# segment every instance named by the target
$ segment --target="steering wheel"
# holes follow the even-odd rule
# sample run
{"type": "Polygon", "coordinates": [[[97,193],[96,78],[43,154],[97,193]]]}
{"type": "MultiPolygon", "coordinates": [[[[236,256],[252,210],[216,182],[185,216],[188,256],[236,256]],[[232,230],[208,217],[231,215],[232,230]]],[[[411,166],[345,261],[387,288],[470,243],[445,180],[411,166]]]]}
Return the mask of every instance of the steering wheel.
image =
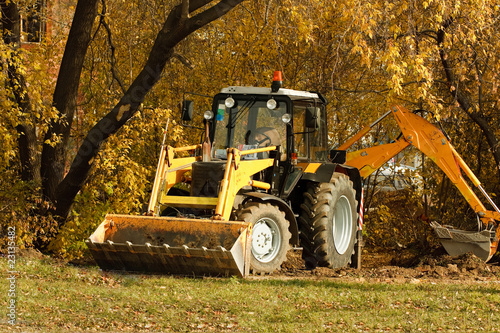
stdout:
{"type": "Polygon", "coordinates": [[[264,133],[260,132],[257,134],[260,135],[264,136],[264,139],[263,139],[259,141],[256,140],[257,146],[260,147],[262,146],[260,145],[266,141],[269,141],[269,145],[270,145],[272,141],[270,137],[264,133]]]}

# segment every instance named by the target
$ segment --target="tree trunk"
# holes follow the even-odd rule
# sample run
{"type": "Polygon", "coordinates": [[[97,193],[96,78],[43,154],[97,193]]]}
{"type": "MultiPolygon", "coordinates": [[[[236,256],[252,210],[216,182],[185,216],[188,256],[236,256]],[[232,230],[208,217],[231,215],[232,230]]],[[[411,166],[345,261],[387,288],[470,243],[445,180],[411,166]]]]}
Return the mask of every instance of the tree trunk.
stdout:
{"type": "Polygon", "coordinates": [[[79,149],[67,175],[59,185],[56,192],[56,214],[62,218],[62,225],[67,216],[74,199],[86,180],[93,164],[94,158],[97,154],[102,143],[111,135],[120,129],[137,111],[147,94],[158,81],[167,61],[172,57],[175,46],[190,34],[203,26],[224,15],[244,0],[222,0],[215,5],[198,13],[190,18],[190,14],[210,3],[214,0],[184,0],[181,4],[173,8],[169,14],[161,30],[158,34],[146,64],[116,106],[90,130],[79,149]]]}
{"type": "Polygon", "coordinates": [[[40,182],[40,156],[38,152],[36,132],[33,120],[31,102],[27,90],[26,82],[24,77],[19,71],[19,64],[17,58],[17,51],[20,46],[20,30],[21,22],[19,10],[16,3],[11,1],[0,1],[1,15],[0,21],[2,28],[2,35],[4,43],[10,46],[13,50],[11,57],[7,61],[7,66],[8,80],[5,84],[12,93],[22,114],[20,121],[15,127],[18,133],[18,139],[19,153],[21,168],[21,180],[28,181],[40,182]]]}
{"type": "Polygon", "coordinates": [[[53,144],[44,143],[42,152],[41,165],[42,186],[44,196],[54,202],[56,201],[56,190],[64,176],[71,126],[77,105],[78,89],[85,56],[92,37],[92,29],[97,13],[99,0],[78,1],[65,48],[53,97],[53,105],[58,113],[59,119],[51,121],[48,131],[45,135],[44,142],[58,138],[57,143],[53,144]]]}

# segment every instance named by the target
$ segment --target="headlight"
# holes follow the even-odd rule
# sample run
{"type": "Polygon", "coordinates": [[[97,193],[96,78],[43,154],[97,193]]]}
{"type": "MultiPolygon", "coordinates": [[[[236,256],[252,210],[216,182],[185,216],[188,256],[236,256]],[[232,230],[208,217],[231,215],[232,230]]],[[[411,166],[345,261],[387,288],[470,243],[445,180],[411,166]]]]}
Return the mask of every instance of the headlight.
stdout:
{"type": "Polygon", "coordinates": [[[271,110],[272,110],[276,109],[278,102],[277,104],[276,100],[272,99],[272,98],[267,101],[267,108],[271,110]]]}
{"type": "Polygon", "coordinates": [[[290,122],[292,118],[291,114],[287,113],[286,113],[282,115],[282,121],[286,124],[290,123],[290,122]]]}
{"type": "Polygon", "coordinates": [[[214,117],[214,113],[212,111],[208,110],[209,111],[205,111],[204,114],[204,119],[209,120],[210,120],[214,117]]]}
{"type": "Polygon", "coordinates": [[[225,105],[227,108],[231,108],[235,106],[235,100],[231,97],[227,97],[225,101],[225,105]]]}

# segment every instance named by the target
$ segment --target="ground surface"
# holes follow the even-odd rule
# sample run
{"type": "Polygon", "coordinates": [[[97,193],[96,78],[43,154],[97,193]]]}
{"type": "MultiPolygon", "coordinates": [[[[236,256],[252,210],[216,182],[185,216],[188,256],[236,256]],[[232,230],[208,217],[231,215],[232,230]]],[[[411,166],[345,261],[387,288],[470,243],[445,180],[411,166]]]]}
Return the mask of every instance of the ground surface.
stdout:
{"type": "MultiPolygon", "coordinates": [[[[485,263],[472,254],[466,254],[457,258],[453,258],[439,250],[424,255],[414,253],[410,250],[403,249],[395,250],[386,250],[364,249],[361,269],[346,268],[338,269],[331,269],[320,267],[313,270],[306,270],[302,260],[300,250],[289,251],[288,258],[281,271],[273,273],[272,278],[334,278],[349,281],[364,282],[403,282],[417,283],[421,281],[442,282],[451,282],[500,281],[500,266],[496,263],[485,263]]],[[[253,276],[250,278],[269,278],[265,276],[253,276]]]]}
{"type": "MultiPolygon", "coordinates": [[[[363,248],[362,265],[361,269],[348,268],[334,269],[319,267],[312,270],[307,270],[301,256],[301,250],[290,250],[287,255],[287,261],[282,265],[282,269],[270,275],[251,275],[249,279],[319,279],[330,278],[354,282],[372,282],[403,283],[407,282],[416,283],[429,281],[435,283],[455,282],[459,283],[479,281],[479,282],[500,281],[500,265],[496,263],[485,263],[472,254],[466,254],[457,258],[452,258],[442,250],[435,250],[425,254],[420,254],[408,249],[389,250],[381,249],[363,248]]],[[[29,249],[20,251],[20,257],[35,259],[43,257],[41,253],[35,250],[29,249]]],[[[91,258],[85,258],[69,262],[77,266],[97,265],[91,258]]]]}
{"type": "MultiPolygon", "coordinates": [[[[280,271],[271,275],[251,276],[247,279],[229,278],[187,278],[102,272],[89,259],[70,262],[45,256],[34,250],[18,251],[16,261],[17,278],[14,283],[0,283],[0,305],[4,314],[0,321],[0,332],[211,332],[257,332],[261,333],[346,332],[500,332],[500,295],[499,291],[500,271],[497,265],[485,264],[468,254],[455,260],[434,251],[417,256],[407,249],[378,251],[365,247],[363,269],[325,269],[306,270],[299,251],[290,251],[288,260],[280,271]],[[8,322],[7,312],[16,318],[15,324],[8,322]]],[[[8,260],[0,260],[0,269],[8,271],[8,260]]]]}

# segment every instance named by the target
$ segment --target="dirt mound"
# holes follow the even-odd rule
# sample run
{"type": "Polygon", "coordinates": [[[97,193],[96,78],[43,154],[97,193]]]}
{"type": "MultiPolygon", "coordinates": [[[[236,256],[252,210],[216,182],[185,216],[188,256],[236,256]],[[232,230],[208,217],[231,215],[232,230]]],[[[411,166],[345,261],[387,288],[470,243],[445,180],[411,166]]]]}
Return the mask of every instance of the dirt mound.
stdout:
{"type": "Polygon", "coordinates": [[[281,270],[272,274],[272,278],[336,278],[361,282],[367,280],[378,282],[403,282],[417,283],[423,280],[453,280],[464,282],[496,280],[500,277],[500,267],[496,264],[485,263],[470,253],[454,258],[448,255],[441,250],[436,250],[424,255],[405,249],[401,250],[385,251],[369,249],[364,249],[363,256],[362,269],[351,268],[331,269],[323,267],[318,267],[312,270],[307,270],[301,256],[301,250],[293,250],[288,253],[287,260],[282,266],[281,270]]]}

